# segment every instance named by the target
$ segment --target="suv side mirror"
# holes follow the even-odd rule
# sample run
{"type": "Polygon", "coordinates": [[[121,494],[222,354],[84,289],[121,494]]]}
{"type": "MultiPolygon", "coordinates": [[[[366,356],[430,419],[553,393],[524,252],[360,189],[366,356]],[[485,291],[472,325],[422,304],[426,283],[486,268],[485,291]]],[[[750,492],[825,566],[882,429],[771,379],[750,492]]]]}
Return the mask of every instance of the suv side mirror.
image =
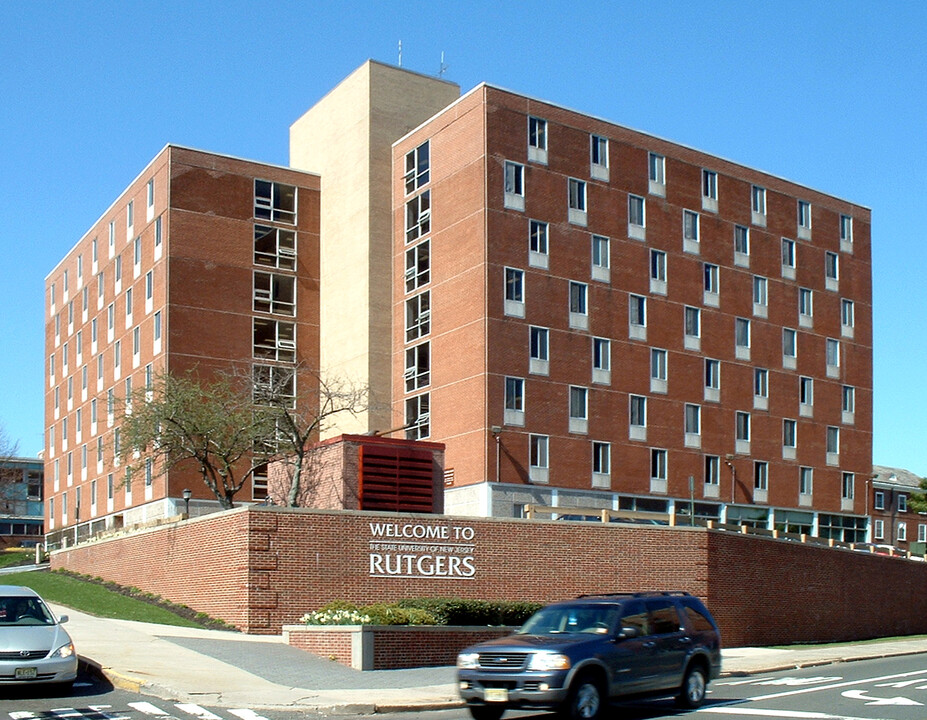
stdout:
{"type": "Polygon", "coordinates": [[[58,624],[63,624],[68,622],[69,620],[69,616],[65,614],[58,617],[58,624]]]}
{"type": "Polygon", "coordinates": [[[641,635],[640,629],[636,627],[626,626],[621,628],[618,637],[624,639],[635,638],[641,635]]]}

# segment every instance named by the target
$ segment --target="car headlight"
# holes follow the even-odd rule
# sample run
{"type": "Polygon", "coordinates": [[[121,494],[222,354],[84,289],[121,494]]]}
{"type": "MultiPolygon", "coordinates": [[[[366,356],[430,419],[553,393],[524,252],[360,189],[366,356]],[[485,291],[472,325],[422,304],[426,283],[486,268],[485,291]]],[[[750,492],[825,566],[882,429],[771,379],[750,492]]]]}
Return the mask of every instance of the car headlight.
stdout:
{"type": "Polygon", "coordinates": [[[74,655],[75,651],[73,643],[69,642],[61,646],[51,653],[49,657],[68,658],[74,655]]]}
{"type": "Polygon", "coordinates": [[[530,659],[528,666],[529,670],[541,671],[562,670],[567,670],[572,666],[569,657],[563,654],[548,652],[539,652],[533,654],[530,659]]]}
{"type": "Polygon", "coordinates": [[[466,653],[460,653],[457,658],[457,667],[464,669],[474,669],[479,667],[479,653],[475,652],[468,652],[466,653]]]}

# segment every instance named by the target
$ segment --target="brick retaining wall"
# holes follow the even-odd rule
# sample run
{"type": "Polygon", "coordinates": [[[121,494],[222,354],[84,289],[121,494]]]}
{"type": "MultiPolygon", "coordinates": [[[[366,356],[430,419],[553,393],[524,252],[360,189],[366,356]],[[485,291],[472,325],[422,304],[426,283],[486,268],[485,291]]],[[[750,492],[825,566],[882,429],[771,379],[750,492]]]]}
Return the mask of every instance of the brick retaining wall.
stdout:
{"type": "Polygon", "coordinates": [[[701,528],[539,521],[262,507],[241,508],[52,553],[52,568],[64,568],[134,586],[228,621],[246,632],[276,634],[306,613],[334,600],[368,603],[420,596],[454,596],[484,599],[551,601],[590,592],[680,589],[703,598],[718,619],[726,647],[806,641],[832,641],[910,633],[927,633],[927,563],[917,562],[701,528]],[[373,535],[373,528],[441,533],[448,537],[407,539],[373,535]]]}

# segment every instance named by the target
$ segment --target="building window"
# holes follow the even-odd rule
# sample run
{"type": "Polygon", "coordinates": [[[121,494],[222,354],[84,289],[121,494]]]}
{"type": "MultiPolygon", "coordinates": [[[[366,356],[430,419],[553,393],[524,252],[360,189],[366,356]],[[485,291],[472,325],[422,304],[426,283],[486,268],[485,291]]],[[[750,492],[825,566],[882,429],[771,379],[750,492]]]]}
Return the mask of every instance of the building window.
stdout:
{"type": "Polygon", "coordinates": [[[707,296],[710,295],[718,296],[720,287],[719,266],[714,264],[704,263],[703,268],[705,303],[712,304],[716,306],[716,302],[712,303],[708,303],[707,296]]]}
{"type": "Polygon", "coordinates": [[[650,291],[655,294],[666,295],[667,272],[666,259],[666,253],[662,251],[652,249],[650,253],[650,291]]]}
{"type": "Polygon", "coordinates": [[[829,251],[825,253],[825,277],[827,289],[831,289],[836,290],[839,279],[839,258],[838,254],[829,251]]]}
{"type": "Polygon", "coordinates": [[[810,235],[812,223],[811,212],[811,205],[808,201],[797,200],[797,220],[799,237],[806,240],[810,235]]]}
{"type": "Polygon", "coordinates": [[[534,374],[548,375],[549,369],[549,331],[547,328],[531,326],[529,329],[530,355],[529,370],[534,374]]]}
{"type": "Polygon", "coordinates": [[[919,523],[918,527],[917,542],[927,542],[927,524],[919,523]]]}
{"type": "Polygon", "coordinates": [[[651,348],[651,392],[662,393],[667,393],[667,376],[668,372],[667,363],[667,351],[663,349],[651,348]]]}
{"type": "Polygon", "coordinates": [[[592,279],[608,282],[610,277],[609,273],[610,261],[610,241],[608,237],[596,235],[592,235],[591,239],[592,245],[592,279]]]}
{"type": "Polygon", "coordinates": [[[763,461],[754,461],[754,489],[757,490],[764,491],[768,490],[768,463],[763,461]]]}
{"type": "Polygon", "coordinates": [[[547,164],[547,120],[529,116],[528,119],[528,156],[529,160],[543,164],[547,164]]]}
{"type": "Polygon", "coordinates": [[[831,376],[839,372],[840,360],[840,341],[829,338],[826,341],[826,363],[828,371],[828,375],[831,376]]]}
{"type": "Polygon", "coordinates": [[[288,362],[294,362],[296,358],[296,340],[294,323],[254,317],[253,322],[253,357],[288,362]]]}
{"type": "Polygon", "coordinates": [[[717,486],[720,484],[720,456],[705,455],[704,482],[706,485],[717,486]]]}
{"type": "Polygon", "coordinates": [[[429,283],[430,279],[430,242],[426,240],[406,250],[405,285],[406,292],[411,292],[429,283]]]}
{"type": "Polygon", "coordinates": [[[767,278],[760,276],[753,276],[753,314],[766,318],[768,302],[768,282],[767,278]]]}
{"type": "Polygon", "coordinates": [[[535,220],[529,220],[529,264],[536,267],[548,268],[549,236],[549,232],[548,223],[535,220]]]}
{"type": "Polygon", "coordinates": [[[525,274],[523,270],[515,268],[505,267],[505,282],[504,311],[506,315],[521,317],[525,317],[525,274]]]}
{"type": "Polygon", "coordinates": [[[429,334],[430,330],[430,293],[427,291],[406,300],[406,341],[409,342],[429,334]]]}
{"type": "Polygon", "coordinates": [[[539,482],[546,482],[549,465],[549,455],[548,451],[549,443],[549,437],[545,435],[535,435],[533,434],[529,436],[529,477],[532,481],[539,482]]]}
{"type": "Polygon", "coordinates": [[[610,475],[610,468],[611,460],[610,451],[611,447],[610,443],[602,442],[592,442],[592,452],[593,456],[592,461],[593,469],[593,473],[597,475],[610,475]]]}
{"type": "Polygon", "coordinates": [[[162,333],[161,311],[157,311],[154,315],[153,320],[154,327],[153,334],[153,338],[155,342],[160,341],[162,333]]]}
{"type": "Polygon", "coordinates": [[[898,541],[905,542],[907,539],[906,534],[907,536],[906,527],[906,522],[901,521],[897,523],[897,531],[896,535],[898,541]]]}
{"type": "Polygon", "coordinates": [[[702,169],[702,209],[711,212],[718,212],[718,188],[717,184],[718,180],[717,173],[710,170],[702,169]]]}
{"type": "Polygon", "coordinates": [[[855,413],[855,387],[845,385],[842,389],[842,413],[851,414],[855,413]]]}
{"type": "Polygon", "coordinates": [[[608,139],[604,137],[596,135],[591,135],[590,140],[590,158],[591,166],[590,173],[593,178],[607,182],[609,180],[608,139]]]}
{"type": "Polygon", "coordinates": [[[693,211],[683,210],[683,250],[690,252],[698,252],[699,234],[699,215],[693,211]]]}
{"type": "Polygon", "coordinates": [[[761,368],[754,368],[754,394],[755,398],[768,398],[768,370],[761,368]]]}
{"type": "Polygon", "coordinates": [[[842,215],[840,217],[840,242],[841,250],[848,252],[852,252],[853,234],[853,220],[852,216],[842,215]]]}
{"type": "Polygon", "coordinates": [[[257,265],[288,270],[296,270],[296,235],[295,231],[260,225],[254,225],[254,263],[257,265]]]}
{"type": "Polygon", "coordinates": [[[629,423],[631,427],[646,428],[647,420],[646,405],[647,407],[646,396],[629,395],[629,423]]]}
{"type": "Polygon", "coordinates": [[[813,404],[813,378],[802,376],[799,380],[799,388],[800,404],[811,407],[813,404]]]}
{"type": "Polygon", "coordinates": [[[874,509],[879,510],[885,510],[885,495],[883,491],[876,491],[874,495],[874,509]]]}
{"type": "Polygon", "coordinates": [[[405,172],[404,177],[405,189],[405,193],[408,194],[420,188],[429,182],[429,168],[430,164],[429,153],[429,142],[427,141],[405,154],[405,172]]]}
{"type": "Polygon", "coordinates": [[[751,191],[752,215],[752,224],[756,225],[765,226],[766,208],[766,189],[759,186],[753,185],[751,191]]]}
{"type": "Polygon", "coordinates": [[[735,346],[736,356],[740,359],[749,359],[751,343],[751,329],[749,320],[742,318],[735,318],[735,346]]]}
{"type": "Polygon", "coordinates": [[[146,205],[148,216],[149,222],[153,216],[153,212],[155,201],[155,195],[154,178],[152,178],[147,182],[146,195],[146,205]]]}
{"type": "Polygon", "coordinates": [[[846,299],[841,299],[841,325],[844,330],[853,328],[855,323],[854,301],[846,299]]]}
{"type": "Polygon", "coordinates": [[[735,415],[735,436],[737,441],[748,443],[750,442],[750,414],[746,412],[737,411],[735,415]]]}
{"type": "Polygon", "coordinates": [[[665,156],[651,152],[648,159],[649,181],[649,193],[654,195],[665,196],[665,156]]]}
{"type": "Polygon", "coordinates": [[[874,522],[873,535],[874,539],[879,540],[884,540],[884,520],[875,520],[874,522]]]}
{"type": "Polygon", "coordinates": [[[525,204],[525,184],[524,165],[506,160],[504,168],[504,203],[506,208],[518,210],[524,210],[525,204]]]}
{"type": "Polygon", "coordinates": [[[254,190],[254,217],[271,221],[289,224],[296,224],[296,202],[297,194],[295,186],[265,180],[255,179],[254,190]]]}
{"type": "Polygon", "coordinates": [[[700,421],[701,417],[700,410],[700,406],[695,404],[686,404],[684,412],[684,430],[687,435],[700,435],[700,421]]]}
{"type": "Polygon", "coordinates": [[[295,316],[296,277],[292,276],[285,276],[262,272],[255,272],[253,280],[253,309],[257,312],[280,314],[290,316],[295,316]]]}
{"type": "Polygon", "coordinates": [[[425,235],[430,232],[430,191],[425,191],[407,201],[405,217],[406,223],[406,231],[405,235],[407,244],[425,235]]]}
{"type": "Polygon", "coordinates": [[[800,467],[799,472],[799,494],[809,496],[813,494],[813,469],[809,467],[800,467]]]}
{"type": "Polygon", "coordinates": [[[783,268],[789,268],[794,270],[795,266],[795,242],[787,238],[782,238],[782,264],[783,268]]]}
{"type": "Polygon", "coordinates": [[[406,439],[415,440],[426,438],[430,436],[430,397],[428,393],[423,394],[407,399],[405,404],[406,414],[406,439]]]}
{"type": "Polygon", "coordinates": [[[897,504],[898,512],[907,512],[907,496],[904,494],[899,494],[897,497],[897,504]]]}
{"type": "Polygon", "coordinates": [[[855,477],[854,473],[848,472],[844,472],[842,475],[842,499],[851,500],[855,498],[855,477]]]}
{"type": "Polygon", "coordinates": [[[569,286],[569,306],[570,326],[577,329],[586,329],[588,326],[588,286],[584,283],[570,281],[569,286]]]}
{"type": "Polygon", "coordinates": [[[568,178],[568,216],[569,222],[585,226],[586,222],[587,205],[586,184],[584,181],[573,178],[568,178]]]}
{"type": "Polygon", "coordinates": [[[788,448],[795,449],[797,441],[797,422],[792,419],[783,419],[783,447],[788,448]]]}
{"type": "Polygon", "coordinates": [[[569,428],[570,432],[586,433],[588,427],[588,389],[583,387],[570,386],[569,391],[569,428]]]}
{"type": "Polygon", "coordinates": [[[430,343],[426,342],[406,349],[406,357],[404,377],[406,392],[412,392],[424,388],[430,384],[430,343]]]}
{"type": "Polygon", "coordinates": [[[162,219],[160,215],[155,221],[155,236],[154,240],[155,254],[155,258],[156,260],[159,256],[162,243],[162,219]]]}
{"type": "Polygon", "coordinates": [[[705,389],[719,391],[720,389],[720,361],[716,359],[705,358],[705,389]]]}
{"type": "Polygon", "coordinates": [[[797,331],[790,328],[783,328],[783,358],[794,359],[797,357],[797,331]]]}
{"type": "Polygon", "coordinates": [[[667,451],[663,449],[657,449],[655,448],[651,450],[651,480],[666,481],[667,477],[667,451]]]}
{"type": "Polygon", "coordinates": [[[504,407],[504,420],[506,425],[512,425],[523,426],[525,421],[525,382],[523,378],[505,377],[505,384],[504,407]]]}
{"type": "Polygon", "coordinates": [[[604,338],[596,337],[593,340],[593,356],[592,360],[593,378],[593,382],[604,384],[610,383],[610,356],[611,344],[610,340],[604,338]]]}
{"type": "MultiPolygon", "coordinates": [[[[295,408],[296,390],[296,374],[292,368],[266,365],[254,365],[252,369],[252,399],[255,404],[271,405],[281,403],[286,407],[295,408]]],[[[146,390],[150,390],[148,368],[146,368],[146,390]]]]}
{"type": "Polygon", "coordinates": [[[701,346],[701,310],[687,305],[684,309],[684,345],[686,349],[696,350],[700,350],[701,346]]]}
{"type": "Polygon", "coordinates": [[[134,201],[129,201],[126,207],[126,219],[127,237],[131,237],[133,233],[134,223],[134,201]]]}
{"type": "Polygon", "coordinates": [[[826,445],[827,461],[829,465],[835,465],[839,462],[840,442],[840,428],[833,426],[826,427],[826,445]]]}
{"type": "Polygon", "coordinates": [[[810,326],[810,321],[813,315],[813,294],[811,290],[807,288],[799,288],[798,300],[800,321],[805,327],[810,326]]]}
{"type": "Polygon", "coordinates": [[[646,213],[645,198],[634,195],[628,195],[628,234],[630,238],[641,240],[646,239],[645,229],[646,227],[646,213]]]}

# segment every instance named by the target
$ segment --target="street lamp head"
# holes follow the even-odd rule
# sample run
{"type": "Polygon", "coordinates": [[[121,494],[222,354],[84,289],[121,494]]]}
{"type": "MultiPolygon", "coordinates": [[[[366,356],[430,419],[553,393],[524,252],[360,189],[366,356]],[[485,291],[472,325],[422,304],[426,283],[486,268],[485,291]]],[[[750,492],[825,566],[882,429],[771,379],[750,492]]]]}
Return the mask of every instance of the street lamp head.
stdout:
{"type": "Polygon", "coordinates": [[[191,499],[192,495],[192,491],[189,489],[184,489],[182,492],[182,496],[185,501],[189,501],[191,499]]]}

